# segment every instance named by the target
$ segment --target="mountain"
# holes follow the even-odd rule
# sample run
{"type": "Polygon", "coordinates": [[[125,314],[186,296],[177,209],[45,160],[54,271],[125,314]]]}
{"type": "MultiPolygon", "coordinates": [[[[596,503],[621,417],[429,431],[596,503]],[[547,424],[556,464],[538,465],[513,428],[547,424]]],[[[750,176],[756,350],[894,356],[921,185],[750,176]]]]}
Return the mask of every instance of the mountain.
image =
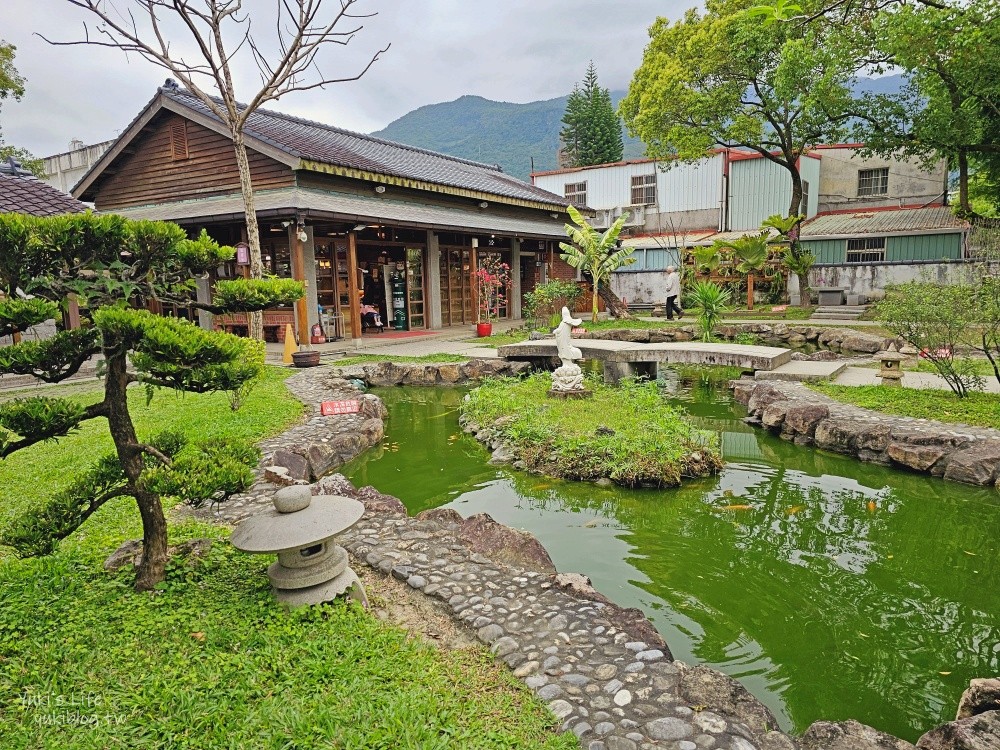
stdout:
{"type": "MultiPolygon", "coordinates": [[[[499,164],[505,172],[522,179],[528,179],[534,162],[534,171],[555,169],[561,122],[566,106],[567,96],[521,104],[493,101],[477,96],[467,95],[451,102],[423,106],[408,113],[371,135],[489,164],[499,164]]],[[[623,133],[625,140],[625,159],[640,158],[645,150],[641,142],[623,133]]],[[[611,92],[612,101],[616,108],[626,91],[611,92]]]]}
{"type": "MultiPolygon", "coordinates": [[[[557,154],[562,117],[565,111],[567,96],[524,104],[493,101],[479,96],[465,95],[454,101],[423,106],[404,115],[371,135],[480,162],[500,165],[506,173],[527,180],[531,172],[557,169],[557,154]]],[[[855,93],[889,94],[898,92],[905,80],[901,74],[872,79],[860,78],[852,88],[855,93]]],[[[645,148],[641,141],[627,136],[623,130],[625,159],[643,158],[645,148]]],[[[625,95],[626,91],[612,91],[611,96],[615,108],[625,95]]]]}

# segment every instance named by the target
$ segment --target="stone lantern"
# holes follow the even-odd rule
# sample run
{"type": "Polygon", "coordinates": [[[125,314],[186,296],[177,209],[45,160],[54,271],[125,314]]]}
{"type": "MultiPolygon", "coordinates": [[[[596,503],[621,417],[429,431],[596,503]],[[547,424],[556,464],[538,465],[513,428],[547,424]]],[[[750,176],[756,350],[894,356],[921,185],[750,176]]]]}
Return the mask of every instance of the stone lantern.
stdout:
{"type": "Polygon", "coordinates": [[[907,358],[896,350],[895,344],[890,344],[888,350],[875,354],[873,359],[881,364],[878,375],[881,380],[883,385],[892,386],[900,386],[903,375],[901,367],[901,362],[907,358]]]}
{"type": "Polygon", "coordinates": [[[273,496],[274,508],[249,518],[240,523],[231,535],[231,543],[241,551],[260,554],[277,554],[278,560],[267,569],[277,600],[291,606],[311,605],[331,600],[346,592],[364,606],[368,606],[366,594],[356,574],[348,565],[347,551],[333,542],[334,536],[355,524],[364,512],[364,505],[356,500],[340,496],[312,495],[309,486],[297,485],[283,488],[273,496]]]}

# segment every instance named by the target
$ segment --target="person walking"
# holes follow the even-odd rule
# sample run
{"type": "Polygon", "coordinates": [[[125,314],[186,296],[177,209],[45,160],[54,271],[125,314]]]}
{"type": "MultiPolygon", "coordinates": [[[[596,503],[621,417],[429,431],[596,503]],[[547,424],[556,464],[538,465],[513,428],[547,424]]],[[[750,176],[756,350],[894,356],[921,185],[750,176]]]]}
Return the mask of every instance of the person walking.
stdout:
{"type": "Polygon", "coordinates": [[[675,310],[679,319],[683,317],[683,312],[678,303],[680,295],[680,276],[674,266],[668,266],[666,270],[667,271],[666,284],[666,297],[665,312],[668,320],[672,320],[675,310]]]}

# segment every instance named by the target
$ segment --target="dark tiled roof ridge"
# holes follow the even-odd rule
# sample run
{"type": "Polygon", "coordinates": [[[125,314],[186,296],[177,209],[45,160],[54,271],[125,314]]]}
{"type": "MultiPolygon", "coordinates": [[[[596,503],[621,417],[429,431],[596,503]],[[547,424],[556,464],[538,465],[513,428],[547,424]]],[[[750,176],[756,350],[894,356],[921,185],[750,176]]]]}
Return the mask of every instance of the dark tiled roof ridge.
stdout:
{"type": "MultiPolygon", "coordinates": [[[[371,135],[288,114],[265,108],[259,108],[254,112],[296,123],[389,146],[395,147],[476,167],[493,171],[499,174],[506,175],[499,165],[475,161],[371,135]]],[[[185,97],[201,102],[199,98],[191,92],[161,87],[160,91],[169,98],[175,99],[185,97]]],[[[297,151],[255,132],[249,126],[246,131],[253,132],[252,136],[297,156],[302,156],[297,151]]],[[[222,100],[217,97],[209,97],[221,105],[222,100]]],[[[238,103],[245,108],[246,104],[238,103]]]]}

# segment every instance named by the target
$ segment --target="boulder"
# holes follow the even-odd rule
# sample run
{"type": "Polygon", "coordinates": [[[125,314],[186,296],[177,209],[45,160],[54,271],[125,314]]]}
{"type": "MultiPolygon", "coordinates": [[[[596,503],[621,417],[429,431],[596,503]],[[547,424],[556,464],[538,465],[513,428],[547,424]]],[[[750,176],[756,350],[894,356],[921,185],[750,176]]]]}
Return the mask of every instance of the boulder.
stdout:
{"type": "Polygon", "coordinates": [[[787,400],[787,396],[774,386],[765,382],[757,385],[751,393],[747,403],[748,412],[759,416],[767,406],[775,402],[787,400]]]}
{"type": "Polygon", "coordinates": [[[549,574],[555,573],[556,569],[548,553],[538,540],[528,532],[512,528],[499,523],[486,513],[480,513],[464,519],[457,531],[457,538],[470,549],[496,561],[514,567],[549,574]]]}
{"type": "Polygon", "coordinates": [[[866,421],[845,419],[827,419],[816,425],[814,437],[816,447],[850,455],[862,451],[878,453],[884,452],[888,445],[890,429],[887,424],[866,421]]]}
{"type": "Polygon", "coordinates": [[[990,440],[978,443],[951,455],[944,475],[945,479],[977,485],[995,484],[1000,473],[1000,440],[990,440]]]}
{"type": "Polygon", "coordinates": [[[772,403],[765,407],[761,415],[761,421],[764,426],[772,429],[780,427],[784,421],[789,402],[785,401],[780,401],[772,403]]]}
{"type": "Polygon", "coordinates": [[[366,512],[381,515],[407,515],[407,510],[405,506],[398,498],[380,493],[375,488],[368,486],[358,489],[345,477],[341,474],[334,474],[320,478],[310,489],[313,495],[334,495],[347,497],[359,500],[365,505],[366,512]]]}
{"type": "Polygon", "coordinates": [[[826,350],[821,350],[812,353],[806,356],[806,361],[834,361],[841,358],[837,352],[826,350]]]}
{"type": "Polygon", "coordinates": [[[365,418],[370,418],[385,419],[388,415],[388,411],[381,399],[373,394],[365,394],[360,397],[360,409],[359,414],[365,418]]]}
{"type": "Polygon", "coordinates": [[[710,706],[713,712],[724,714],[747,725],[755,735],[764,734],[777,727],[778,723],[771,711],[749,693],[743,685],[733,678],[720,672],[704,666],[690,666],[678,664],[681,670],[680,695],[691,705],[710,706]]]}
{"type": "Polygon", "coordinates": [[[416,363],[408,363],[400,366],[404,371],[402,382],[404,385],[427,386],[432,386],[437,384],[438,380],[438,367],[435,365],[424,365],[416,363]]]}
{"type": "Polygon", "coordinates": [[[794,404],[786,410],[783,430],[796,434],[812,437],[818,424],[829,416],[829,409],[826,405],[812,404],[794,404]]]}
{"type": "Polygon", "coordinates": [[[951,722],[933,729],[922,736],[917,742],[917,747],[921,750],[997,750],[1000,746],[1000,711],[994,710],[951,722]]]}
{"type": "Polygon", "coordinates": [[[971,679],[969,688],[962,694],[959,704],[956,719],[960,720],[989,711],[1000,711],[1000,678],[971,679]]]}
{"type": "Polygon", "coordinates": [[[382,419],[378,418],[371,418],[363,421],[358,428],[358,432],[367,447],[377,445],[384,437],[384,423],[382,419]]]}
{"type": "Polygon", "coordinates": [[[143,540],[129,540],[120,545],[105,561],[103,565],[103,569],[108,572],[116,572],[127,565],[138,567],[142,558],[143,540]]]}
{"type": "Polygon", "coordinates": [[[422,511],[415,516],[416,519],[422,521],[432,521],[442,525],[454,525],[461,524],[464,519],[455,509],[443,508],[435,508],[422,511]]]}
{"type": "Polygon", "coordinates": [[[275,452],[272,457],[271,465],[275,467],[284,467],[287,471],[287,477],[291,480],[304,480],[308,481],[310,478],[310,470],[309,463],[305,457],[299,454],[283,448],[279,448],[275,452]]]}
{"type": "Polygon", "coordinates": [[[855,721],[851,720],[842,722],[816,722],[810,726],[802,736],[799,743],[801,750],[915,750],[914,746],[910,743],[855,721]]]}
{"type": "Polygon", "coordinates": [[[912,445],[904,443],[891,442],[886,449],[886,453],[892,461],[919,471],[929,471],[934,464],[947,454],[946,450],[940,447],[912,445]]]}
{"type": "Polygon", "coordinates": [[[445,384],[455,384],[463,381],[463,375],[459,364],[454,363],[452,364],[442,364],[438,366],[438,375],[441,382],[445,384]]]}
{"type": "Polygon", "coordinates": [[[368,385],[373,386],[393,386],[400,385],[407,372],[402,367],[391,362],[380,362],[371,365],[367,365],[362,368],[364,373],[363,378],[368,385]]]}
{"type": "Polygon", "coordinates": [[[869,334],[853,332],[852,334],[844,337],[840,343],[841,351],[847,351],[867,353],[873,354],[886,348],[889,342],[886,339],[869,334]]]}
{"type": "MultiPolygon", "coordinates": [[[[357,433],[346,433],[336,436],[326,443],[315,443],[307,447],[307,456],[312,477],[317,479],[354,458],[369,446],[361,435],[357,433]]],[[[381,429],[381,420],[369,420],[377,421],[381,429]]]]}

